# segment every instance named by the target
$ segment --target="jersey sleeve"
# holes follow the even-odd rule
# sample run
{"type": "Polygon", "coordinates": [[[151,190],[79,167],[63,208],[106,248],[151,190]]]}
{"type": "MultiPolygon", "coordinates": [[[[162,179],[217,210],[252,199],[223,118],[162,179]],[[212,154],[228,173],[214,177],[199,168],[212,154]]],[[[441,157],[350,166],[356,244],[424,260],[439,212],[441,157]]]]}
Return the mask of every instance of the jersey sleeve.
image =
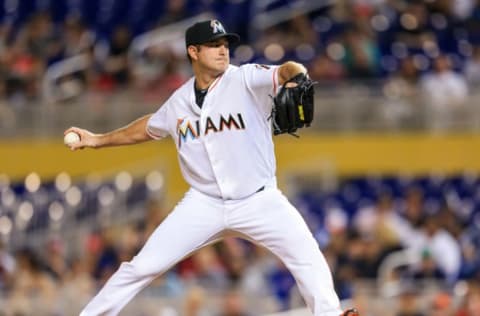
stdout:
{"type": "Polygon", "coordinates": [[[159,139],[167,137],[169,133],[168,128],[168,117],[167,119],[168,111],[168,101],[156,111],[148,120],[146,128],[146,132],[154,139],[159,139]]]}
{"type": "Polygon", "coordinates": [[[269,116],[271,112],[273,102],[271,97],[275,96],[277,92],[279,84],[278,77],[278,70],[279,66],[258,64],[247,64],[243,66],[244,78],[248,91],[253,95],[264,114],[269,116]]]}

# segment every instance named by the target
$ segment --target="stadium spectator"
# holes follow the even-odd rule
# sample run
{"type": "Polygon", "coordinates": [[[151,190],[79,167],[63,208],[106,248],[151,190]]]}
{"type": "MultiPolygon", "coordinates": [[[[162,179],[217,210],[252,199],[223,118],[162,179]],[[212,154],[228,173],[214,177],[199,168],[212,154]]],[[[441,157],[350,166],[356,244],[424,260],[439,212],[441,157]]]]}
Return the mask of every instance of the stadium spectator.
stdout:
{"type": "Polygon", "coordinates": [[[398,306],[394,315],[397,316],[427,316],[428,314],[422,313],[418,295],[418,290],[414,288],[414,285],[408,284],[403,284],[401,291],[398,296],[396,302],[398,306]]]}
{"type": "Polygon", "coordinates": [[[57,310],[58,299],[56,300],[58,294],[55,282],[45,270],[44,266],[37,254],[28,249],[22,249],[16,256],[16,260],[18,264],[16,271],[15,281],[7,301],[6,308],[7,313],[15,315],[41,315],[54,314],[57,310]]]}
{"type": "Polygon", "coordinates": [[[22,43],[16,42],[6,47],[3,58],[4,64],[7,66],[5,72],[5,90],[10,104],[14,106],[24,106],[35,100],[39,97],[39,79],[44,70],[44,63],[26,50],[22,43]]]}
{"type": "Polygon", "coordinates": [[[431,309],[430,316],[453,316],[454,310],[454,303],[452,299],[451,295],[445,292],[439,292],[434,296],[432,301],[431,304],[431,309]]]}
{"type": "Polygon", "coordinates": [[[83,306],[87,303],[89,298],[93,295],[96,289],[96,284],[94,279],[88,268],[88,263],[83,259],[77,257],[70,260],[71,262],[67,273],[62,281],[62,287],[61,291],[63,295],[61,299],[64,307],[63,310],[66,311],[71,310],[78,314],[81,310],[83,306]]]}
{"type": "Polygon", "coordinates": [[[345,54],[343,59],[343,63],[350,79],[364,79],[373,78],[378,75],[379,67],[379,53],[376,41],[364,30],[355,25],[351,25],[344,34],[345,54]]]}
{"type": "Polygon", "coordinates": [[[358,232],[364,236],[370,236],[367,238],[373,238],[383,249],[395,249],[400,247],[400,237],[397,231],[397,227],[404,223],[398,223],[403,221],[395,211],[393,200],[393,198],[389,192],[381,192],[376,202],[372,207],[365,207],[358,210],[354,216],[353,220],[354,226],[358,232]]]}
{"type": "Polygon", "coordinates": [[[460,278],[469,280],[468,279],[480,281],[480,230],[477,224],[471,225],[463,230],[462,234],[459,239],[462,251],[462,266],[460,274],[460,278]]]}
{"type": "Polygon", "coordinates": [[[405,194],[402,205],[399,210],[399,213],[407,220],[409,225],[416,229],[420,227],[424,214],[424,195],[423,191],[420,187],[416,186],[410,186],[405,190],[405,194]]]}
{"type": "Polygon", "coordinates": [[[178,56],[169,47],[151,47],[145,51],[145,58],[142,59],[142,65],[136,69],[135,84],[137,89],[142,92],[142,94],[146,102],[155,102],[164,99],[184,83],[187,78],[186,74],[182,71],[181,66],[182,62],[178,56]]]}
{"type": "Polygon", "coordinates": [[[14,281],[16,265],[15,259],[10,252],[7,251],[6,244],[0,239],[0,293],[5,294],[11,287],[14,281]]]}
{"type": "Polygon", "coordinates": [[[432,30],[429,23],[429,12],[427,9],[427,4],[423,1],[413,0],[415,1],[402,1],[406,8],[400,12],[399,11],[397,24],[394,32],[393,43],[401,43],[406,46],[408,52],[413,53],[422,53],[424,45],[428,42],[433,43],[437,42],[435,34],[432,30]]]}
{"type": "Polygon", "coordinates": [[[275,265],[269,273],[269,283],[272,291],[277,300],[281,311],[285,311],[291,309],[291,297],[292,291],[295,286],[295,280],[292,275],[280,260],[277,260],[275,265]]]}
{"type": "Polygon", "coordinates": [[[245,272],[245,269],[248,263],[247,252],[247,248],[242,240],[232,237],[228,237],[224,239],[223,238],[222,242],[216,245],[216,249],[219,254],[220,259],[227,273],[228,278],[231,284],[238,284],[245,272]]]}
{"type": "Polygon", "coordinates": [[[444,272],[440,268],[437,264],[432,255],[428,249],[425,249],[421,255],[421,260],[419,264],[415,265],[412,269],[412,276],[414,280],[418,281],[425,280],[430,281],[434,280],[436,281],[443,282],[446,277],[444,272]]]}
{"type": "Polygon", "coordinates": [[[219,316],[248,316],[251,314],[247,312],[247,307],[243,297],[239,291],[234,288],[228,290],[224,297],[222,304],[222,310],[219,316]]]}
{"type": "Polygon", "coordinates": [[[400,64],[398,72],[393,74],[389,79],[388,84],[393,85],[390,89],[395,90],[391,92],[400,98],[405,98],[410,100],[416,98],[418,95],[418,93],[420,74],[419,70],[415,63],[415,59],[411,56],[407,56],[407,57],[399,61],[400,64]]]}
{"type": "Polygon", "coordinates": [[[46,254],[44,259],[47,270],[55,280],[62,283],[68,272],[69,269],[65,251],[65,246],[60,238],[52,238],[48,243],[46,247],[46,254]]]}
{"type": "Polygon", "coordinates": [[[453,16],[463,21],[469,17],[475,5],[476,0],[459,0],[457,1],[442,1],[445,3],[450,6],[453,16]]]}
{"type": "Polygon", "coordinates": [[[422,78],[421,85],[424,100],[430,115],[428,120],[433,130],[443,130],[452,124],[452,119],[457,111],[465,107],[468,95],[468,87],[465,78],[460,74],[453,70],[450,58],[446,55],[440,55],[433,61],[433,71],[428,73],[422,78]]]}
{"type": "Polygon", "coordinates": [[[345,79],[345,70],[342,64],[334,60],[327,55],[323,53],[316,56],[313,60],[309,66],[309,74],[312,79],[318,81],[322,82],[322,87],[329,84],[333,83],[337,83],[345,79]]]}
{"type": "Polygon", "coordinates": [[[295,39],[292,49],[293,50],[300,45],[309,45],[312,47],[317,47],[319,43],[318,40],[317,35],[314,30],[312,26],[311,20],[309,19],[308,15],[297,13],[299,14],[293,14],[293,17],[290,22],[288,26],[289,31],[295,39]]]}
{"type": "Polygon", "coordinates": [[[114,227],[101,231],[100,247],[96,257],[95,256],[94,276],[96,280],[98,280],[99,284],[104,284],[113,273],[120,264],[120,260],[115,237],[114,227]]]}
{"type": "Polygon", "coordinates": [[[110,40],[104,62],[104,66],[103,70],[106,77],[105,80],[110,80],[113,87],[121,87],[127,85],[131,78],[131,71],[128,59],[128,52],[131,42],[131,35],[127,26],[117,26],[114,30],[110,40]]]}
{"type": "Polygon", "coordinates": [[[356,277],[362,279],[368,279],[373,280],[377,278],[380,266],[382,262],[386,255],[392,251],[391,247],[383,244],[382,242],[377,242],[374,236],[362,236],[361,241],[362,252],[360,256],[356,258],[354,263],[356,272],[356,277]]]}
{"type": "Polygon", "coordinates": [[[158,20],[157,25],[159,27],[176,22],[186,18],[190,15],[189,9],[187,7],[187,0],[168,0],[164,2],[165,10],[158,20]]]}
{"type": "Polygon", "coordinates": [[[460,306],[456,312],[454,316],[475,316],[480,314],[480,288],[477,282],[471,282],[468,288],[468,292],[460,306]]]}
{"type": "Polygon", "coordinates": [[[474,45],[472,51],[472,57],[467,59],[464,65],[463,71],[465,75],[466,79],[468,83],[472,88],[477,88],[480,84],[480,45],[474,45]]]}
{"type": "Polygon", "coordinates": [[[252,247],[251,250],[247,257],[248,263],[245,268],[241,279],[238,283],[237,286],[242,289],[244,293],[248,293],[253,297],[265,297],[273,293],[268,281],[269,273],[276,267],[276,258],[272,256],[265,248],[259,247],[252,247]]]}
{"type": "Polygon", "coordinates": [[[39,61],[47,65],[61,57],[62,48],[60,34],[55,28],[50,15],[48,12],[40,12],[33,15],[25,26],[17,36],[16,40],[18,45],[30,56],[39,61]]]}
{"type": "MultiPolygon", "coordinates": [[[[350,257],[347,252],[350,247],[348,247],[350,239],[355,237],[353,236],[347,236],[347,231],[342,231],[334,235],[327,247],[323,249],[323,251],[330,266],[333,272],[333,276],[336,288],[336,291],[341,299],[348,299],[353,297],[355,292],[353,281],[355,278],[357,273],[353,265],[350,261],[350,257]]],[[[352,231],[351,235],[356,235],[352,231]]]]}
{"type": "Polygon", "coordinates": [[[417,235],[417,239],[415,243],[412,247],[420,254],[425,253],[426,250],[432,257],[435,262],[446,276],[446,281],[452,283],[457,280],[460,269],[461,261],[461,254],[459,244],[452,235],[440,227],[437,216],[425,216],[421,234],[417,235]]]}
{"type": "Polygon", "coordinates": [[[209,314],[205,310],[206,299],[206,295],[204,289],[199,286],[194,286],[189,289],[185,296],[183,304],[183,311],[182,315],[189,316],[206,316],[209,314]]]}
{"type": "Polygon", "coordinates": [[[63,26],[64,30],[63,33],[64,51],[63,53],[64,57],[71,57],[80,54],[84,53],[88,53],[95,44],[95,35],[91,31],[87,29],[80,17],[72,16],[65,19],[63,26]]]}
{"type": "Polygon", "coordinates": [[[472,0],[474,3],[473,8],[470,10],[469,15],[465,22],[465,26],[468,33],[468,37],[469,41],[477,45],[480,44],[480,1],[476,0],[472,0]]]}
{"type": "Polygon", "coordinates": [[[462,220],[459,213],[457,216],[456,212],[460,212],[458,209],[457,211],[446,202],[441,203],[441,205],[439,209],[437,214],[440,227],[444,229],[448,232],[458,241],[463,231],[463,225],[462,220]]]}
{"type": "Polygon", "coordinates": [[[421,106],[419,103],[420,89],[419,83],[420,81],[420,72],[415,63],[413,56],[408,56],[399,61],[399,69],[386,78],[383,90],[386,100],[385,106],[382,110],[382,114],[385,121],[392,126],[399,127],[403,127],[407,124],[412,127],[418,126],[417,118],[415,116],[421,106]]]}
{"type": "Polygon", "coordinates": [[[212,246],[208,246],[199,250],[190,257],[193,264],[193,273],[187,276],[187,278],[193,279],[196,283],[204,288],[221,290],[229,287],[229,282],[227,274],[223,266],[218,254],[212,246]]]}
{"type": "Polygon", "coordinates": [[[167,216],[168,212],[163,206],[162,201],[152,199],[146,202],[146,213],[145,217],[140,224],[140,225],[144,227],[144,231],[143,242],[152,234],[155,229],[167,216]]]}

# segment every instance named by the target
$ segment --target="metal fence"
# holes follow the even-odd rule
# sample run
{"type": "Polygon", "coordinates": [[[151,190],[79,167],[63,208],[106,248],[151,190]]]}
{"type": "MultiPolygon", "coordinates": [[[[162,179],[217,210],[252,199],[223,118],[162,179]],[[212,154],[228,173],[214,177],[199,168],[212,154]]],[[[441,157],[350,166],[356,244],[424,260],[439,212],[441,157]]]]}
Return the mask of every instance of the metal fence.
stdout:
{"type": "MultiPolygon", "coordinates": [[[[428,105],[423,97],[399,98],[386,96],[384,92],[384,83],[380,81],[374,82],[352,83],[343,82],[338,84],[320,83],[316,86],[315,118],[310,132],[360,132],[364,131],[383,132],[399,132],[422,131],[426,132],[455,131],[478,132],[480,128],[480,91],[473,86],[466,104],[449,108],[437,108],[428,105]]],[[[6,104],[0,104],[0,137],[4,138],[21,136],[38,138],[47,137],[57,137],[69,126],[79,126],[99,132],[107,131],[124,125],[140,116],[156,111],[164,100],[160,98],[148,101],[142,93],[133,89],[108,93],[87,92],[68,102],[41,102],[28,104],[21,106],[13,106],[6,104]]]]}

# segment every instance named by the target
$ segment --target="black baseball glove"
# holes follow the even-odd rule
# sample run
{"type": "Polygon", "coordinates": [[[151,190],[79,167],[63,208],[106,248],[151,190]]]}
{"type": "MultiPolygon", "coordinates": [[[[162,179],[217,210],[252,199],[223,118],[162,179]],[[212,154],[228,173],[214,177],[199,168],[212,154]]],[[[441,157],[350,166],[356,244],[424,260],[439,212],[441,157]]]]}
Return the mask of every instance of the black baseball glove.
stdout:
{"type": "Polygon", "coordinates": [[[300,73],[287,81],[281,90],[273,99],[273,106],[271,116],[273,124],[273,133],[276,135],[287,133],[298,137],[295,133],[298,128],[309,127],[313,119],[314,107],[314,90],[313,85],[315,84],[305,73],[300,73]],[[298,85],[294,87],[286,87],[288,82],[294,82],[298,85]]]}

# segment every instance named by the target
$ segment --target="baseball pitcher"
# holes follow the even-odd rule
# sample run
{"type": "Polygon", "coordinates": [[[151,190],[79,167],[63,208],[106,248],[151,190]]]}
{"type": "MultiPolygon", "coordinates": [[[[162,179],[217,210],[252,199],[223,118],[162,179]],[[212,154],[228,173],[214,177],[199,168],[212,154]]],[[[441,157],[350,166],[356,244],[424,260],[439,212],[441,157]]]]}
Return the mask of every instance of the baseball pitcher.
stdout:
{"type": "Polygon", "coordinates": [[[154,279],[188,255],[222,236],[225,231],[233,231],[266,248],[281,259],[294,276],[304,300],[315,316],[354,316],[359,314],[353,308],[342,313],[327,263],[302,217],[277,187],[275,172],[276,167],[272,134],[293,133],[299,128],[308,126],[313,116],[313,88],[304,66],[291,61],[278,66],[248,64],[238,67],[230,64],[229,45],[239,39],[237,34],[227,32],[218,20],[198,22],[188,28],[185,35],[187,53],[195,75],[184,84],[154,113],[140,118],[124,127],[105,134],[95,134],[84,129],[70,127],[65,133],[76,132],[81,140],[67,144],[73,150],[89,147],[94,148],[132,144],[170,136],[174,139],[182,174],[191,187],[166,219],[157,227],[144,246],[131,261],[123,263],[99,292],[82,311],[81,316],[117,315],[128,302],[154,279]]]}

